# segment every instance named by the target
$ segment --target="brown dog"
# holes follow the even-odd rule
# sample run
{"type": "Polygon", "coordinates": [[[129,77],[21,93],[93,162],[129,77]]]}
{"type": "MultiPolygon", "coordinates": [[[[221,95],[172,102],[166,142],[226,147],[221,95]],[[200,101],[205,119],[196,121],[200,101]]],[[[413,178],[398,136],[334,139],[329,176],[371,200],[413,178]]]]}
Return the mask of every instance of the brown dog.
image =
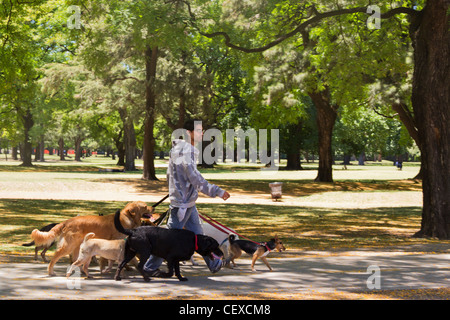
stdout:
{"type": "MultiPolygon", "coordinates": [[[[119,239],[123,239],[124,235],[117,231],[114,225],[114,214],[103,216],[78,216],[67,220],[55,226],[48,232],[42,232],[36,229],[32,231],[31,236],[37,246],[42,245],[47,245],[53,242],[55,239],[60,238],[57,250],[48,266],[48,274],[51,276],[55,275],[53,269],[56,262],[64,256],[70,254],[73,261],[77,260],[80,246],[84,239],[86,233],[94,232],[97,238],[109,240],[119,239]]],[[[142,201],[128,203],[120,213],[120,222],[128,229],[132,229],[141,225],[141,218],[152,215],[154,207],[149,207],[142,201]]]]}
{"type": "Polygon", "coordinates": [[[254,267],[257,259],[260,258],[266,265],[270,271],[274,271],[273,270],[265,257],[273,250],[277,250],[280,252],[286,250],[281,240],[276,236],[268,242],[264,243],[257,243],[252,241],[244,240],[236,240],[236,236],[234,234],[230,234],[229,237],[230,246],[229,248],[231,257],[231,261],[235,267],[236,265],[234,260],[240,257],[243,250],[248,254],[252,255],[252,259],[251,268],[254,273],[256,271],[254,267]]]}

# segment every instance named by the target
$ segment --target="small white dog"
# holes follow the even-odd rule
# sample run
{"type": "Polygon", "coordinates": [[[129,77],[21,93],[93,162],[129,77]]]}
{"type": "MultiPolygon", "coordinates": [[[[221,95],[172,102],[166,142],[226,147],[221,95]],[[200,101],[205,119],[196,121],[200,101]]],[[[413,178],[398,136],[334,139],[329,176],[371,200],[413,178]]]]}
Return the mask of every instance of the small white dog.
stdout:
{"type": "MultiPolygon", "coordinates": [[[[108,259],[108,267],[105,272],[111,271],[113,263],[116,261],[119,263],[124,260],[125,244],[125,240],[116,240],[94,239],[95,233],[90,233],[86,234],[80,248],[78,259],[71,266],[66,275],[68,277],[71,275],[74,268],[83,265],[83,271],[89,279],[88,267],[90,263],[93,256],[97,255],[103,258],[108,259]]],[[[136,267],[138,261],[135,259],[132,261],[136,267]]],[[[102,265],[100,265],[100,271],[102,274],[102,265]]]]}

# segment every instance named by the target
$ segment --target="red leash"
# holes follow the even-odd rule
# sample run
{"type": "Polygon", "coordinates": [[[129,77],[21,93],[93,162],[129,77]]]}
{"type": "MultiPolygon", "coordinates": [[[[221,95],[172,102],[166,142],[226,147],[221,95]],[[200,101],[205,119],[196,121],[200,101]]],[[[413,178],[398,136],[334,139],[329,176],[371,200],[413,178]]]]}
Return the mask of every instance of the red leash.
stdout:
{"type": "MultiPolygon", "coordinates": [[[[225,230],[221,228],[216,224],[215,224],[211,221],[209,221],[199,213],[199,217],[207,223],[214,227],[220,231],[224,233],[230,233],[225,230]]],[[[223,227],[233,233],[234,233],[233,231],[222,225],[223,227]]],[[[209,216],[208,218],[212,220],[209,216]]]]}
{"type": "Polygon", "coordinates": [[[261,245],[261,243],[257,242],[254,241],[246,237],[241,235],[235,231],[234,231],[223,225],[217,221],[208,216],[209,215],[203,214],[211,221],[206,220],[199,212],[199,217],[217,229],[224,233],[228,233],[231,232],[237,235],[242,238],[244,238],[254,243],[261,245]],[[219,226],[223,227],[224,228],[229,231],[227,232],[220,228],[219,226]]]}

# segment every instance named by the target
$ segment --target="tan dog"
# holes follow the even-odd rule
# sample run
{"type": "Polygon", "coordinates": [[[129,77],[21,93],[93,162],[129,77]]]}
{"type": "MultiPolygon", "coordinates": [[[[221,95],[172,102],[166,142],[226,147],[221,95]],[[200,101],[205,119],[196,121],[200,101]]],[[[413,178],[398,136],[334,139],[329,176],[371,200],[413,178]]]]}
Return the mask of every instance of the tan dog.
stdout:
{"type": "Polygon", "coordinates": [[[268,242],[264,243],[257,243],[252,241],[246,240],[236,240],[236,236],[234,234],[230,234],[229,236],[231,261],[234,267],[236,265],[234,260],[240,257],[243,250],[248,254],[252,255],[251,269],[254,273],[256,271],[254,267],[257,259],[260,258],[266,265],[270,271],[274,271],[273,270],[265,257],[273,250],[277,250],[280,252],[286,250],[281,240],[276,236],[268,242]]]}
{"type": "MultiPolygon", "coordinates": [[[[123,239],[124,235],[117,231],[114,225],[114,214],[103,216],[78,216],[67,220],[55,226],[48,232],[42,232],[36,229],[32,230],[31,237],[37,246],[49,244],[59,237],[60,239],[57,250],[48,266],[48,273],[51,277],[55,275],[53,270],[54,266],[59,259],[64,256],[70,254],[73,260],[77,260],[80,246],[86,235],[91,232],[95,233],[96,237],[108,240],[123,239]]],[[[149,207],[142,201],[128,203],[120,213],[120,222],[127,228],[132,229],[141,225],[141,218],[151,215],[154,211],[154,207],[149,207]]]]}
{"type": "MultiPolygon", "coordinates": [[[[89,279],[90,278],[88,270],[92,257],[97,255],[103,258],[108,259],[109,263],[108,267],[105,272],[111,271],[113,262],[117,262],[119,263],[124,260],[125,244],[125,239],[119,240],[92,239],[95,237],[95,233],[87,233],[80,247],[78,259],[71,266],[66,275],[68,277],[71,275],[73,270],[77,267],[83,266],[83,271],[89,279]]],[[[134,258],[133,264],[137,265],[138,261],[134,258]]],[[[101,265],[100,270],[103,273],[101,265]]]]}

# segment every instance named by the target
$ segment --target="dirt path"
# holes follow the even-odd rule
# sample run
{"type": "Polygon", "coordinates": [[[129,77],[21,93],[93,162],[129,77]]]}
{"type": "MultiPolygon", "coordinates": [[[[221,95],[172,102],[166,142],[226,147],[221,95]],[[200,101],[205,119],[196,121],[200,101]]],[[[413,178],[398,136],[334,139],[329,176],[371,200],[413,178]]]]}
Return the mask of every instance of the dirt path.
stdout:
{"type": "MultiPolygon", "coordinates": [[[[0,198],[9,199],[40,199],[73,200],[118,201],[132,201],[139,200],[151,203],[156,202],[167,194],[166,181],[145,182],[139,179],[139,175],[126,174],[116,175],[77,173],[30,172],[22,173],[16,173],[0,172],[0,198]]],[[[371,208],[383,206],[397,207],[422,206],[422,193],[415,188],[410,191],[336,191],[320,192],[306,195],[293,191],[284,195],[280,201],[272,202],[268,186],[266,192],[247,192],[243,190],[234,189],[232,183],[227,183],[226,186],[232,196],[226,203],[239,204],[260,204],[280,206],[332,207],[337,208],[371,208]]],[[[223,203],[223,199],[215,198],[210,198],[201,194],[197,203],[223,203]]],[[[205,178],[209,179],[214,177],[214,173],[210,176],[205,173],[205,178]]],[[[236,177],[230,176],[231,180],[236,177]]]]}

